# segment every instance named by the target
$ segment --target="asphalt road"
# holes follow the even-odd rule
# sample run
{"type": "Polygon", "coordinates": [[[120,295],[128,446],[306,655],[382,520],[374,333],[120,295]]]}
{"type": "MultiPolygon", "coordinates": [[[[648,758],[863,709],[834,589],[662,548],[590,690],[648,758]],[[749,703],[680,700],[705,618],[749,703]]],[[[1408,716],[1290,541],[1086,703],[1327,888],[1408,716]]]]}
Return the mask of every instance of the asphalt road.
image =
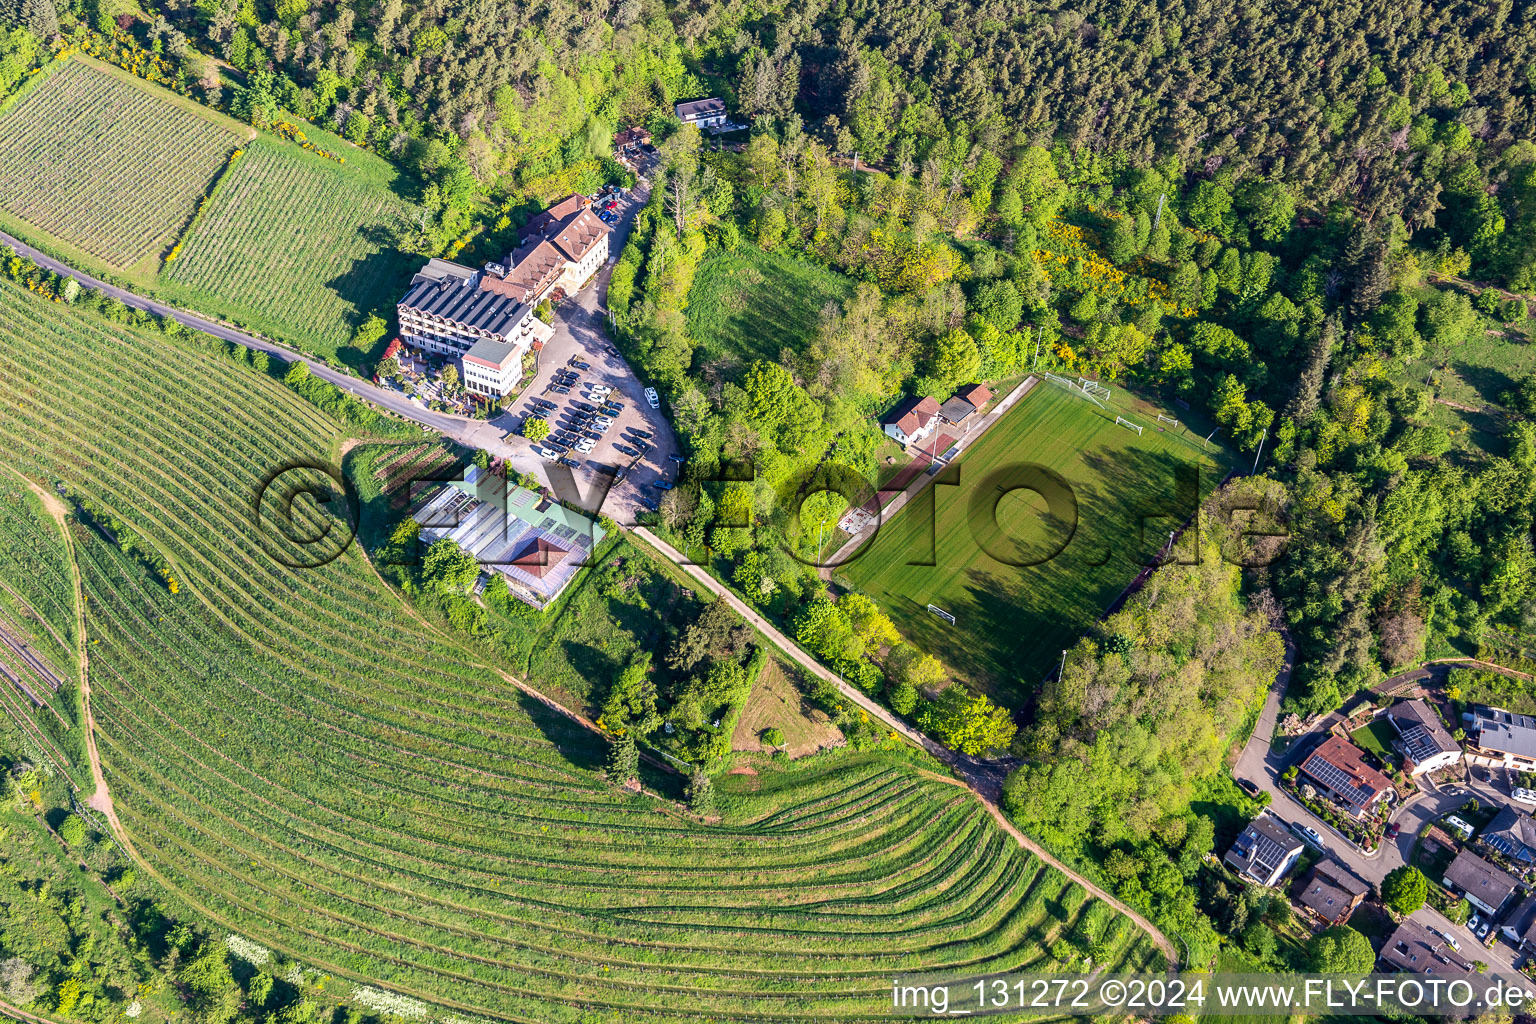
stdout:
{"type": "MultiPolygon", "coordinates": [[[[1362,853],[1278,786],[1279,775],[1318,744],[1334,719],[1330,716],[1308,734],[1298,738],[1285,755],[1274,752],[1270,743],[1294,662],[1294,649],[1287,634],[1285,663],[1267,697],[1256,725],[1233,770],[1234,777],[1254,782],[1271,795],[1270,810],[1285,822],[1308,825],[1324,837],[1327,856],[1341,864],[1363,880],[1378,887],[1387,874],[1408,862],[1419,831],[1425,824],[1455,810],[1474,795],[1482,802],[1508,803],[1508,793],[1480,780],[1433,790],[1407,801],[1395,810],[1391,819],[1401,827],[1397,839],[1384,841],[1373,854],[1362,853]]],[[[1515,962],[1524,958],[1503,938],[1487,950],[1466,927],[1454,925],[1434,908],[1426,906],[1413,914],[1412,919],[1458,939],[1464,957],[1486,961],[1496,971],[1513,971],[1515,962]]],[[[1425,677],[1429,673],[1417,669],[1388,682],[1425,677]]]]}
{"type": "Polygon", "coordinates": [[[347,374],[258,336],[89,276],[2,231],[0,241],[54,273],[74,277],[81,285],[111,296],[127,306],[177,320],[189,328],[292,362],[303,361],[314,375],[374,405],[473,448],[480,448],[507,461],[514,469],[540,477],[561,499],[573,499],[587,509],[606,513],[623,525],[631,525],[645,498],[661,494],[650,486],[677,465],[667,457],[680,451],[675,435],[661,411],[649,409],[639,380],[605,335],[606,293],[613,266],[633,226],[635,216],[650,193],[643,179],[620,211],[620,219],[610,237],[610,257],[593,284],[562,305],[556,316],[556,334],[549,344],[537,378],[523,393],[534,394],[546,386],[554,368],[576,353],[586,353],[599,378],[608,382],[627,400],[626,416],[653,433],[653,448],[622,484],[613,484],[613,475],[600,472],[596,463],[587,459],[577,471],[554,466],[534,454],[528,441],[511,432],[522,420],[521,412],[483,420],[430,410],[399,392],[347,374]]]}

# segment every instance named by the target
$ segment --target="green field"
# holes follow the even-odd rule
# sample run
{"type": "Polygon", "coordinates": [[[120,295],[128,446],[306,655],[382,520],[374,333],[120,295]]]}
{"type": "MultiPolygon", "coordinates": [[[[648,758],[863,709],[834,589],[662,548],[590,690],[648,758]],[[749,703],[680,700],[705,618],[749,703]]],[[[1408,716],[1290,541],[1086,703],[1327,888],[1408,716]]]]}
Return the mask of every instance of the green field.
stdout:
{"type": "MultiPolygon", "coordinates": [[[[375,311],[388,318],[421,259],[393,248],[392,238],[410,209],[354,156],[343,166],[289,144],[262,137],[253,142],[220,183],[211,202],[182,241],[178,258],[163,269],[162,279],[189,304],[229,318],[276,337],[289,339],[322,356],[341,351],[361,321],[375,311]]],[[[377,358],[379,352],[345,353],[343,359],[360,366],[377,358]]]]}
{"type": "Polygon", "coordinates": [[[908,640],[940,658],[956,674],[1008,706],[1019,707],[1061,656],[1156,554],[1173,530],[1194,511],[1194,493],[1177,494],[1178,473],[1198,470],[1199,490],[1208,493],[1226,469],[1201,452],[1198,435],[1191,444],[1155,430],[1155,410],[1116,388],[1109,413],[1043,380],[932,486],[899,513],[839,573],[885,608],[908,640]],[[1032,475],[1031,464],[1058,474],[1075,498],[1075,527],[1065,493],[1056,496],[1056,509],[1025,486],[1057,487],[1032,475]],[[1114,422],[1116,412],[1145,427],[1141,437],[1114,422]],[[953,627],[926,610],[930,602],[958,617],[953,627]]]}
{"type": "Polygon", "coordinates": [[[242,139],[230,129],[80,59],[68,60],[55,67],[0,118],[0,208],[113,266],[125,269],[167,248],[242,139]]]}
{"type": "Polygon", "coordinates": [[[688,298],[688,331],[701,348],[700,356],[732,373],[759,359],[777,362],[782,350],[803,351],[818,327],[823,307],[830,302],[840,303],[852,291],[849,279],[813,263],[743,244],[728,252],[713,249],[700,265],[688,298]]]}
{"type": "Polygon", "coordinates": [[[1051,970],[1045,946],[1064,930],[1108,929],[1109,969],[1145,969],[1160,961],[1148,940],[1021,849],[966,792],[916,770],[904,754],[835,753],[719,780],[722,820],[705,826],[671,801],[607,786],[597,772],[605,742],[523,694],[475,642],[432,626],[380,580],[356,546],[314,569],[286,567],[302,550],[254,511],[265,474],[286,464],[339,458],[342,428],[269,377],[215,354],[91,319],[0,281],[0,314],[9,338],[0,355],[0,461],[47,485],[56,479],[122,518],[140,540],[135,555],[84,524],[73,529],[86,597],[93,708],[110,791],[145,881],[164,888],[214,929],[235,932],[330,977],[329,985],[369,984],[426,1004],[420,1014],[504,1021],[830,1019],[884,1015],[892,971],[1051,970]],[[178,593],[146,561],[167,562],[178,593]]]}

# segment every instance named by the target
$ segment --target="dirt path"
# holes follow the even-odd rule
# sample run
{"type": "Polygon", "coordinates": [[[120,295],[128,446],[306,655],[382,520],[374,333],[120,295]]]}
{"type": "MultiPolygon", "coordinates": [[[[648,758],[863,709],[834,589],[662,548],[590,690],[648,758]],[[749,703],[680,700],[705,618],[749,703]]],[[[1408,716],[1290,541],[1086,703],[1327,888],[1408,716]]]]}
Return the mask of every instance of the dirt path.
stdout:
{"type": "Polygon", "coordinates": [[[88,658],[85,634],[83,585],[68,525],[68,507],[58,496],[15,470],[11,469],[37,496],[62,533],[70,566],[73,588],[77,644],[77,667],[89,765],[93,782],[93,791],[86,800],[86,804],[106,817],[115,834],[122,835],[102,768],[95,736],[95,728],[91,705],[88,658]]]}
{"type": "Polygon", "coordinates": [[[715,594],[809,672],[834,684],[842,695],[908,741],[956,770],[963,780],[920,769],[925,776],[968,790],[983,804],[999,826],[1023,848],[1040,858],[1128,917],[1147,933],[1164,953],[1172,970],[1180,961],[1174,944],[1146,918],[1049,853],[1010,822],[999,808],[992,784],[993,778],[983,765],[945,748],[925,735],[911,728],[885,708],[823,666],[700,567],[690,563],[681,554],[643,527],[635,527],[630,534],[642,538],[647,546],[672,562],[715,594]]]}

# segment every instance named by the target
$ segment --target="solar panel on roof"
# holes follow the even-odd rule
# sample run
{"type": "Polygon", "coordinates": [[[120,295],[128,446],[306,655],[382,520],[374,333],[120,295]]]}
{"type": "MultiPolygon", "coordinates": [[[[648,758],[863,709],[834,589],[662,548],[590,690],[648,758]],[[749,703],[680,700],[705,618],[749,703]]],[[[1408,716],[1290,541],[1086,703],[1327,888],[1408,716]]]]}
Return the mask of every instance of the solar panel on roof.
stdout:
{"type": "Polygon", "coordinates": [[[1355,782],[1354,778],[1328,761],[1314,757],[1307,763],[1306,771],[1321,781],[1331,790],[1358,804],[1363,804],[1371,797],[1371,791],[1362,787],[1355,782]]]}

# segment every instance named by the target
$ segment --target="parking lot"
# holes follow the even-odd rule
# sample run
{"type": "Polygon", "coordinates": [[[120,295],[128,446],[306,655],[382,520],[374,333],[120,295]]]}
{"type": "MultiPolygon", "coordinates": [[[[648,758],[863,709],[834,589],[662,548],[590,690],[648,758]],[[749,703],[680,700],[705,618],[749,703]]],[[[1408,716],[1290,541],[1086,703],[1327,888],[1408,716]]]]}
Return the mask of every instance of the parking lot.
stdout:
{"type": "MultiPolygon", "coordinates": [[[[643,384],[616,350],[607,333],[606,289],[612,266],[627,239],[635,214],[649,198],[648,185],[643,179],[633,191],[613,198],[615,205],[609,259],[589,286],[564,301],[556,311],[555,334],[540,353],[538,372],[509,411],[494,419],[494,426],[508,432],[506,441],[524,455],[513,460],[515,467],[554,481],[548,469],[563,459],[583,491],[573,497],[590,509],[589,498],[606,491],[600,510],[621,523],[630,525],[639,511],[654,508],[666,488],[679,477],[679,445],[661,409],[651,407],[643,384]],[[565,431],[557,441],[566,450],[520,437],[523,424],[531,415],[547,420],[553,431],[565,431]],[[606,427],[594,420],[607,404],[611,424],[606,427]],[[591,442],[589,451],[580,450],[586,440],[591,442]]],[[[607,204],[606,198],[597,202],[598,210],[607,204]]]]}

